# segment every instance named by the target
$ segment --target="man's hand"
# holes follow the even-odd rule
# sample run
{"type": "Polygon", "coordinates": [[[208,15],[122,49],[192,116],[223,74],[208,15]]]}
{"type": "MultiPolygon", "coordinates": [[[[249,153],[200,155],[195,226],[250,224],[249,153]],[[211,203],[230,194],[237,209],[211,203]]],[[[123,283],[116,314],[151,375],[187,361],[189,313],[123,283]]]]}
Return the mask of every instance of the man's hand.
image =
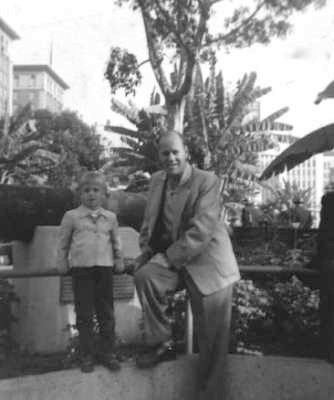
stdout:
{"type": "Polygon", "coordinates": [[[114,269],[114,273],[117,274],[122,274],[127,271],[125,271],[125,267],[124,263],[122,259],[117,259],[116,261],[115,259],[114,269]]]}
{"type": "Polygon", "coordinates": [[[124,271],[125,273],[130,275],[134,275],[135,272],[138,267],[136,260],[136,259],[125,258],[124,263],[125,264],[124,271]]]}
{"type": "Polygon", "coordinates": [[[150,260],[150,262],[156,263],[165,268],[170,269],[171,267],[171,265],[166,255],[162,253],[156,253],[150,260]]]}

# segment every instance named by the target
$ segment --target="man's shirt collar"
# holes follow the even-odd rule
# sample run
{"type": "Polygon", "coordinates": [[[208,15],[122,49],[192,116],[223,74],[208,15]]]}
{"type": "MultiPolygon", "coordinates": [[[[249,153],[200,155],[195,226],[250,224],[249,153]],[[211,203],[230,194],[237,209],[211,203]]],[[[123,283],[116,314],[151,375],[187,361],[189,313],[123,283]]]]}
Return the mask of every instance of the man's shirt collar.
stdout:
{"type": "MultiPolygon", "coordinates": [[[[180,180],[176,187],[182,186],[186,184],[189,180],[191,176],[192,172],[192,168],[190,164],[188,163],[186,163],[185,168],[182,175],[180,180]]],[[[167,185],[168,183],[168,176],[166,176],[167,180],[167,185]]]]}

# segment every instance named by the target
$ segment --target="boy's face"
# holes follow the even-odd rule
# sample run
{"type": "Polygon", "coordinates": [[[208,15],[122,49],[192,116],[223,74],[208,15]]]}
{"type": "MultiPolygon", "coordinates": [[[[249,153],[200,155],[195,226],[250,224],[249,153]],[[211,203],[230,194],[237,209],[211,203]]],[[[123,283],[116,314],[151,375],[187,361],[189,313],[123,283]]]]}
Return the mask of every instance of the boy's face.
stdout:
{"type": "Polygon", "coordinates": [[[105,191],[101,185],[102,184],[100,184],[96,182],[90,182],[83,185],[80,192],[81,203],[88,208],[93,209],[93,210],[98,208],[101,207],[105,196],[105,191]]]}

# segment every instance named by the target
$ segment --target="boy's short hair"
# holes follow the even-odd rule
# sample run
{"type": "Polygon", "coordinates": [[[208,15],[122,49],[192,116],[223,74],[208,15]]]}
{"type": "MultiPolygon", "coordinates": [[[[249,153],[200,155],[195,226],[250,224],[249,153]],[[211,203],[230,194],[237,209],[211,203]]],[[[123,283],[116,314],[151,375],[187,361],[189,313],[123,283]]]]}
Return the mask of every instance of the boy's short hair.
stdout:
{"type": "Polygon", "coordinates": [[[85,185],[93,183],[97,184],[100,186],[107,192],[107,183],[104,174],[98,171],[89,171],[85,173],[84,173],[80,179],[79,182],[78,190],[81,191],[82,187],[85,185]]]}

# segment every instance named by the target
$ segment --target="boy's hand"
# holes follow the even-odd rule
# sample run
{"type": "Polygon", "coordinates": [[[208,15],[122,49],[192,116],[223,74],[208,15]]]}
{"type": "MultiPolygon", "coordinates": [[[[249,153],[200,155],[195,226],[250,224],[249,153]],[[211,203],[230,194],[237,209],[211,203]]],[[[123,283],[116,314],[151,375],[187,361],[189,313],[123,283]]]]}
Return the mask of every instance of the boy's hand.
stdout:
{"type": "Polygon", "coordinates": [[[141,266],[140,260],[131,258],[125,258],[124,263],[125,261],[125,270],[124,272],[128,274],[133,276],[135,273],[141,266]]]}
{"type": "Polygon", "coordinates": [[[114,269],[114,273],[117,274],[121,274],[125,272],[125,268],[123,260],[116,260],[115,262],[114,269]]]}

